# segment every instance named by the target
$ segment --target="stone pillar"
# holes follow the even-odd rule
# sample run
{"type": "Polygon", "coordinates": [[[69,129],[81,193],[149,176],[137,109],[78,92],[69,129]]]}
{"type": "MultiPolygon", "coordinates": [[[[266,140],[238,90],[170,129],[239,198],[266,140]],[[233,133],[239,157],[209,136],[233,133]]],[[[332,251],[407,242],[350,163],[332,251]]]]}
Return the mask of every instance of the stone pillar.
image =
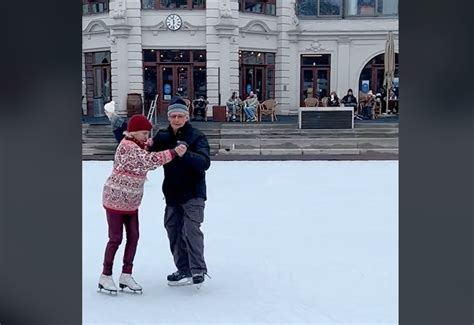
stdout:
{"type": "MultiPolygon", "coordinates": [[[[116,103],[116,113],[122,116],[127,116],[127,111],[126,102],[130,87],[129,82],[129,57],[128,53],[129,47],[129,37],[133,28],[129,21],[128,14],[129,10],[132,14],[136,14],[136,0],[114,0],[110,2],[110,9],[109,16],[111,21],[110,28],[111,56],[111,69],[112,91],[112,98],[116,103]],[[130,9],[126,9],[129,4],[132,5],[130,9]]],[[[138,22],[134,21],[135,25],[138,22]]]]}
{"type": "Polygon", "coordinates": [[[207,93],[210,106],[219,105],[219,93],[220,95],[220,104],[225,105],[226,100],[230,97],[231,93],[239,90],[239,60],[238,53],[239,49],[238,42],[239,37],[238,20],[238,2],[235,0],[231,1],[227,0],[222,1],[212,0],[206,2],[206,29],[207,51],[207,93]]]}
{"type": "Polygon", "coordinates": [[[337,71],[335,75],[337,79],[335,81],[335,90],[333,87],[332,90],[336,91],[338,96],[341,98],[345,95],[348,89],[351,88],[350,81],[350,41],[348,36],[342,36],[338,39],[337,60],[337,71]]]}
{"type": "Polygon", "coordinates": [[[219,80],[218,80],[220,61],[220,41],[215,28],[219,21],[219,0],[206,0],[206,49],[207,61],[206,65],[207,83],[207,99],[211,107],[218,104],[219,80]]]}
{"type": "Polygon", "coordinates": [[[277,25],[278,33],[276,61],[276,72],[275,85],[276,99],[278,103],[277,110],[277,114],[297,114],[298,110],[298,106],[290,103],[291,95],[298,92],[298,86],[295,87],[295,83],[290,78],[291,72],[294,67],[294,61],[291,65],[290,58],[291,56],[290,37],[287,32],[295,28],[293,20],[294,12],[294,1],[276,0],[277,10],[277,25]]]}
{"type": "Polygon", "coordinates": [[[141,17],[141,0],[127,0],[127,21],[132,27],[129,33],[127,48],[128,56],[128,93],[138,93],[142,95],[142,101],[144,96],[143,91],[143,59],[142,40],[141,17]]]}

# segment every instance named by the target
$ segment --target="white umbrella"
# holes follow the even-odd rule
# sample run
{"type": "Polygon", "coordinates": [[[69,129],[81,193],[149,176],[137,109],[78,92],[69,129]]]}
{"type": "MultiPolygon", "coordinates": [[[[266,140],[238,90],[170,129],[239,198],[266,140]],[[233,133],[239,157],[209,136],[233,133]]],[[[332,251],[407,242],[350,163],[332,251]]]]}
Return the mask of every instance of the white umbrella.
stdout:
{"type": "Polygon", "coordinates": [[[387,37],[384,56],[384,87],[386,90],[386,113],[388,110],[388,103],[390,91],[392,87],[394,77],[395,67],[395,54],[393,34],[390,30],[387,37]]]}

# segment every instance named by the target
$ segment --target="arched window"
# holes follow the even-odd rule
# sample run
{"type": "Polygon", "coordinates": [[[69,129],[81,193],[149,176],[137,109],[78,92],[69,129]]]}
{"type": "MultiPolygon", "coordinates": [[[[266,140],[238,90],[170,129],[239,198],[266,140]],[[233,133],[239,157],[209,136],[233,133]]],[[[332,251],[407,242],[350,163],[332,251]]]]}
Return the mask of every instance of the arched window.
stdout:
{"type": "MultiPolygon", "coordinates": [[[[372,93],[383,92],[384,70],[384,53],[376,56],[369,61],[362,70],[359,80],[359,91],[365,94],[368,90],[372,90],[372,93]]],[[[395,53],[395,70],[394,77],[395,75],[394,85],[393,85],[396,91],[397,97],[398,95],[399,65],[399,57],[398,53],[395,53]]]]}

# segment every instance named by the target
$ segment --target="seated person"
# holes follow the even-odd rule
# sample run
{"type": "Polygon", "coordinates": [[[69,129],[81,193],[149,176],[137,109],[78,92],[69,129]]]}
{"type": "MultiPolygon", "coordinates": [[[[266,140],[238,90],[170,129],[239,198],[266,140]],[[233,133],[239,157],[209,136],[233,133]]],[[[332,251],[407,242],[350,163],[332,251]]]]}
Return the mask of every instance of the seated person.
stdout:
{"type": "Polygon", "coordinates": [[[367,93],[367,95],[363,102],[362,114],[362,118],[366,120],[372,119],[373,117],[372,111],[375,104],[376,97],[373,94],[371,90],[367,93]]]}
{"type": "Polygon", "coordinates": [[[389,101],[393,101],[391,102],[389,102],[389,113],[398,114],[398,98],[394,90],[390,90],[389,101]]]}
{"type": "Polygon", "coordinates": [[[196,120],[199,115],[204,121],[207,113],[207,108],[208,102],[205,98],[204,100],[204,96],[199,96],[199,98],[194,100],[193,103],[193,120],[196,120]]]}
{"type": "Polygon", "coordinates": [[[249,95],[245,101],[244,102],[244,107],[243,107],[246,117],[246,121],[249,122],[249,121],[253,122],[257,121],[256,113],[257,111],[257,107],[259,103],[258,98],[254,93],[252,90],[249,95]]]}
{"type": "Polygon", "coordinates": [[[330,98],[329,98],[327,106],[330,107],[336,107],[340,106],[340,104],[339,99],[336,93],[334,91],[330,93],[330,98]]]}
{"type": "Polygon", "coordinates": [[[354,111],[356,114],[357,108],[357,100],[353,93],[352,89],[348,89],[347,94],[341,99],[341,103],[342,103],[347,107],[354,107],[354,111]]]}
{"type": "Polygon", "coordinates": [[[228,100],[226,104],[228,109],[229,121],[235,122],[237,119],[236,114],[238,105],[239,106],[241,102],[241,101],[240,97],[236,94],[238,93],[234,91],[231,96],[228,100]]]}

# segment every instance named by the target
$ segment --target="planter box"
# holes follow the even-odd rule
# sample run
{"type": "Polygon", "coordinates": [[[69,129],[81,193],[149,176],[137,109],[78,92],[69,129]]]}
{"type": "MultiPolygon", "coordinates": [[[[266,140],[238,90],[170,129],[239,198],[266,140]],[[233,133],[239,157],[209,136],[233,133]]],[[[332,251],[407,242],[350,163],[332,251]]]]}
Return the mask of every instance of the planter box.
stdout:
{"type": "Polygon", "coordinates": [[[212,109],[212,115],[213,121],[224,122],[226,121],[226,106],[213,106],[212,109]]]}
{"type": "Polygon", "coordinates": [[[354,129],[354,111],[353,107],[300,107],[298,112],[299,128],[302,129],[354,129]]]}

